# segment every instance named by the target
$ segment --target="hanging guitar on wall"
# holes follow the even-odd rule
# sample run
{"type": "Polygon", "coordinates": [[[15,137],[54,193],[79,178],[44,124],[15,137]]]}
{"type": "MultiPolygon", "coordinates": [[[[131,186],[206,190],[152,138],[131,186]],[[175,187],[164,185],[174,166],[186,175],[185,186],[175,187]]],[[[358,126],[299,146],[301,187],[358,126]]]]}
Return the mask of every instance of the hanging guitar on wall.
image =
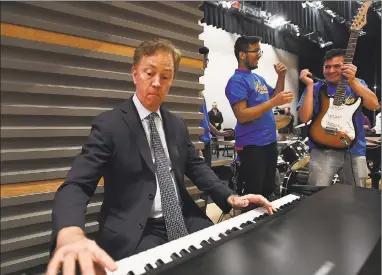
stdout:
{"type": "MultiPolygon", "coordinates": [[[[357,134],[355,128],[355,115],[362,102],[362,97],[356,97],[355,101],[351,104],[345,104],[345,100],[347,83],[346,80],[340,82],[337,86],[334,97],[328,96],[327,92],[326,85],[322,86],[319,93],[320,109],[318,114],[313,118],[309,128],[309,137],[317,146],[335,149],[348,149],[354,144],[357,139],[357,134]]],[[[354,19],[350,28],[350,36],[344,59],[344,64],[351,64],[353,60],[354,54],[359,33],[362,27],[366,25],[367,20],[366,19],[367,12],[371,4],[371,0],[363,4],[354,19]]]]}

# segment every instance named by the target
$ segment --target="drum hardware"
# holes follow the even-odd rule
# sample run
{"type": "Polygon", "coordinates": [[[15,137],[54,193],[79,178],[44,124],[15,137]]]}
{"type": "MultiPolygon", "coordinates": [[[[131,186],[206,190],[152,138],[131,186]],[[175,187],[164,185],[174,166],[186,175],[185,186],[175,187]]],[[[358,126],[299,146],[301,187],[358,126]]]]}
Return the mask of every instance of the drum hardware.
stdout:
{"type": "Polygon", "coordinates": [[[335,174],[333,180],[332,179],[332,184],[336,184],[336,183],[340,182],[339,175],[337,174],[335,174]]]}
{"type": "Polygon", "coordinates": [[[311,121],[312,120],[308,121],[307,123],[303,123],[298,125],[294,127],[296,129],[304,127],[310,125],[311,121]]]}
{"type": "Polygon", "coordinates": [[[277,164],[276,168],[277,168],[279,173],[283,173],[288,171],[289,167],[288,163],[284,161],[282,157],[279,154],[278,156],[277,164]]]}

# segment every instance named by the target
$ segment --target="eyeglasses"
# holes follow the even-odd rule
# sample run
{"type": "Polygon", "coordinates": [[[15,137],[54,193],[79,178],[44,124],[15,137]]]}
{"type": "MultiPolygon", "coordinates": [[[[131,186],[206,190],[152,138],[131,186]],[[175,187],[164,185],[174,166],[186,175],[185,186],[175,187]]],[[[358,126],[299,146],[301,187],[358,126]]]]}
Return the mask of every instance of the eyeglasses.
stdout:
{"type": "Polygon", "coordinates": [[[248,52],[246,53],[252,52],[258,54],[263,54],[263,50],[259,49],[254,49],[256,50],[247,50],[242,52],[248,52]]]}

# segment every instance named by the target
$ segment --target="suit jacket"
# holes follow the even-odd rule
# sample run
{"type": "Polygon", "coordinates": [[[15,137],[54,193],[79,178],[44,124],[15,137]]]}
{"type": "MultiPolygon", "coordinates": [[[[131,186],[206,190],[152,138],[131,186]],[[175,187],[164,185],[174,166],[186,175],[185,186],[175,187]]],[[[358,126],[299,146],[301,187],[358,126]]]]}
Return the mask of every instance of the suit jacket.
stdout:
{"type": "MultiPolygon", "coordinates": [[[[70,226],[78,226],[84,228],[86,207],[91,197],[94,193],[100,178],[104,177],[104,199],[99,216],[99,231],[95,241],[116,260],[132,255],[140,239],[151,209],[157,186],[155,175],[155,169],[152,159],[150,150],[141,121],[132,99],[128,99],[121,106],[101,114],[94,120],[91,131],[87,141],[83,146],[82,151],[76,158],[70,171],[64,183],[58,190],[55,197],[52,216],[53,222],[53,249],[55,245],[55,236],[60,229],[70,226]]],[[[229,212],[230,208],[226,198],[233,192],[225,186],[199,156],[189,138],[189,134],[184,120],[161,107],[161,111],[168,148],[175,176],[175,180],[178,187],[183,215],[189,232],[199,229],[198,221],[209,221],[208,217],[199,208],[188,193],[184,185],[184,175],[191,179],[199,189],[208,193],[211,197],[224,212],[229,212]]]]}

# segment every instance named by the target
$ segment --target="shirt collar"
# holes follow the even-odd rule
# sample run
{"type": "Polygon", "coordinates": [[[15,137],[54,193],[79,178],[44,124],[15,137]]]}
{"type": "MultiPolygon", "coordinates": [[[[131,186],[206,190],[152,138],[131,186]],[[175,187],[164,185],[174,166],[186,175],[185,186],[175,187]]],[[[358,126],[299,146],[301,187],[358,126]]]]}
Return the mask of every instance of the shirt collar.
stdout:
{"type": "MultiPolygon", "coordinates": [[[[133,99],[134,104],[138,112],[139,116],[142,122],[146,117],[152,113],[152,112],[145,108],[140,101],[136,95],[137,94],[134,94],[133,99]]],[[[162,117],[159,108],[156,112],[161,120],[162,120],[162,117]]]]}

